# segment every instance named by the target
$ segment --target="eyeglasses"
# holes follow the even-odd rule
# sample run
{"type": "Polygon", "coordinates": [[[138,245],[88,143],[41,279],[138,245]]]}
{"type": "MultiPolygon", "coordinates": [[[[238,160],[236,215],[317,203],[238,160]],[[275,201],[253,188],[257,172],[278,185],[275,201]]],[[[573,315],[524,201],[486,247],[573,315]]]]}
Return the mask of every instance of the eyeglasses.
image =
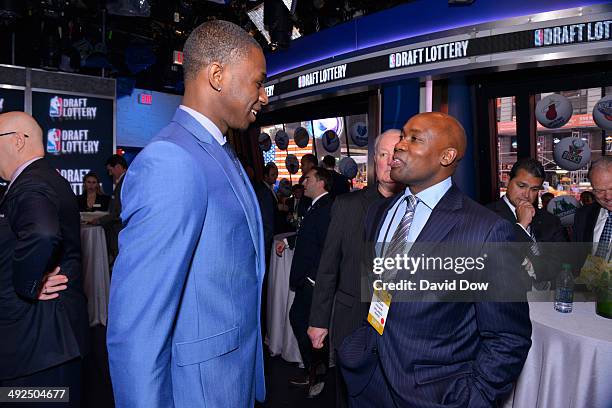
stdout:
{"type": "MultiPolygon", "coordinates": [[[[1,132],[0,137],[3,136],[4,136],[12,134],[19,133],[16,131],[12,131],[10,132],[2,133],[1,132]]],[[[28,138],[29,137],[28,135],[24,133],[24,137],[28,138]]]]}

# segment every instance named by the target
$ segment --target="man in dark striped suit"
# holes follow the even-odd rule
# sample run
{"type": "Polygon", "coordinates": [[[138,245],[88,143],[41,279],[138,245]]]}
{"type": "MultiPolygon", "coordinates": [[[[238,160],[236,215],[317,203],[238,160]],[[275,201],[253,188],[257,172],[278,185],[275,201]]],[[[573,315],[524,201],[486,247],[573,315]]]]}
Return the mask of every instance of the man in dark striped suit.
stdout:
{"type": "MultiPolygon", "coordinates": [[[[422,298],[416,295],[394,291],[385,318],[362,326],[344,341],[339,350],[339,360],[349,395],[349,405],[353,407],[490,407],[506,396],[520,373],[530,347],[531,328],[527,302],[415,301],[422,298]]],[[[371,243],[380,243],[371,249],[372,256],[387,257],[403,254],[418,257],[423,252],[427,255],[450,255],[448,246],[460,244],[477,255],[488,243],[511,242],[514,238],[512,225],[468,198],[452,183],[451,178],[465,152],[466,142],[464,130],[454,118],[441,113],[424,113],[411,118],[405,125],[394,153],[391,175],[393,179],[408,186],[405,192],[371,207],[366,220],[366,235],[371,243]]],[[[489,279],[506,289],[520,265],[518,257],[511,257],[509,251],[487,258],[489,279]]],[[[392,280],[430,278],[429,271],[418,271],[415,276],[398,270],[392,280]]],[[[374,297],[373,303],[384,308],[374,297]]],[[[371,312],[374,317],[377,312],[371,307],[371,312]]]]}

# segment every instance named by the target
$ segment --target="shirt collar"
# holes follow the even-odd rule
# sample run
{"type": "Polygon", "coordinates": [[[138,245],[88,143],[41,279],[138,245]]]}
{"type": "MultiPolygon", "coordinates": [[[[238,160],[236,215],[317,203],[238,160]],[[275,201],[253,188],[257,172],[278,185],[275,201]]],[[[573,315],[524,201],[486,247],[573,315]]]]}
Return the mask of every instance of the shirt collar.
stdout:
{"type": "MultiPolygon", "coordinates": [[[[432,211],[438,203],[446,193],[450,189],[452,185],[451,177],[449,177],[444,180],[432,186],[431,186],[417,194],[416,193],[416,197],[432,211]]],[[[412,194],[408,186],[404,191],[404,196],[407,197],[412,194]]]]}
{"type": "Polygon", "coordinates": [[[183,105],[180,105],[179,108],[189,114],[201,124],[215,139],[222,147],[226,142],[226,138],[219,129],[211,120],[201,113],[193,109],[183,105]]]}
{"type": "Polygon", "coordinates": [[[324,192],[324,193],[316,197],[312,202],[311,207],[314,206],[315,203],[321,198],[327,194],[328,194],[328,192],[324,192]]]}
{"type": "Polygon", "coordinates": [[[516,218],[516,210],[515,206],[511,203],[506,194],[502,198],[504,201],[508,206],[516,218]]]}
{"type": "Polygon", "coordinates": [[[10,183],[9,184],[7,188],[7,192],[9,190],[11,186],[18,177],[29,165],[38,160],[43,158],[43,156],[38,156],[24,163],[16,169],[16,170],[11,177],[10,183]]]}

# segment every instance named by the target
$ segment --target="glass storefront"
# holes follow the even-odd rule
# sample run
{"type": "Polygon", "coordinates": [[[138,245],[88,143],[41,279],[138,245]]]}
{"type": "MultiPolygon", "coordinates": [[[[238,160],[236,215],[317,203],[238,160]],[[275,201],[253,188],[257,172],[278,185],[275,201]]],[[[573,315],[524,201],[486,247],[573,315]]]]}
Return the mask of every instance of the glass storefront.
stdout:
{"type": "Polygon", "coordinates": [[[315,155],[320,163],[325,155],[331,155],[336,158],[337,166],[336,170],[340,172],[338,165],[343,158],[350,157],[357,163],[358,170],[357,175],[352,181],[352,188],[361,189],[367,185],[367,165],[368,157],[367,145],[368,141],[367,120],[367,114],[341,117],[334,117],[262,127],[261,131],[267,133],[272,138],[272,146],[270,150],[263,153],[264,163],[274,162],[279,170],[279,181],[286,178],[293,184],[298,183],[301,176],[301,171],[292,176],[285,167],[285,160],[288,154],[293,154],[300,160],[304,154],[311,153],[315,155]],[[300,126],[305,128],[310,136],[309,143],[306,147],[300,148],[294,143],[293,136],[295,129],[300,126]],[[328,151],[323,142],[323,138],[327,130],[332,130],[337,134],[339,141],[338,148],[334,151],[328,151]],[[280,149],[274,144],[275,135],[279,130],[283,130],[289,135],[289,146],[286,151],[280,149]]]}
{"type": "MultiPolygon", "coordinates": [[[[547,191],[557,195],[571,195],[579,200],[580,193],[591,188],[588,178],[588,170],[590,163],[583,168],[575,171],[568,171],[559,167],[555,161],[553,155],[555,145],[565,138],[572,137],[582,139],[591,150],[591,161],[595,160],[603,154],[612,154],[612,132],[606,132],[597,126],[593,120],[592,113],[594,107],[598,100],[612,92],[612,87],[603,88],[599,87],[555,92],[568,98],[572,105],[573,111],[572,116],[566,124],[556,129],[549,129],[536,122],[536,137],[537,159],[543,164],[546,174],[543,192],[547,191]]],[[[500,188],[500,195],[504,194],[508,184],[511,167],[517,159],[518,146],[515,97],[495,98],[496,108],[498,181],[500,188]]],[[[553,92],[535,94],[535,104],[539,101],[553,92]]]]}

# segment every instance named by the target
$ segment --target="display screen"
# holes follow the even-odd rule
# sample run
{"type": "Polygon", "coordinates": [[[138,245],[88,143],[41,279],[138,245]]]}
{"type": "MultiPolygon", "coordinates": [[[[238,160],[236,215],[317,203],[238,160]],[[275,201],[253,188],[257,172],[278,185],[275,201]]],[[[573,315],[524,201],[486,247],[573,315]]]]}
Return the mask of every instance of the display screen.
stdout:
{"type": "Polygon", "coordinates": [[[82,192],[82,185],[83,177],[90,171],[94,171],[102,181],[104,193],[110,195],[112,191],[112,180],[106,173],[105,162],[113,153],[114,122],[113,117],[113,100],[100,98],[79,96],[57,93],[32,92],[32,114],[43,130],[43,140],[47,158],[63,177],[69,181],[74,192],[79,196],[82,192]]]}

